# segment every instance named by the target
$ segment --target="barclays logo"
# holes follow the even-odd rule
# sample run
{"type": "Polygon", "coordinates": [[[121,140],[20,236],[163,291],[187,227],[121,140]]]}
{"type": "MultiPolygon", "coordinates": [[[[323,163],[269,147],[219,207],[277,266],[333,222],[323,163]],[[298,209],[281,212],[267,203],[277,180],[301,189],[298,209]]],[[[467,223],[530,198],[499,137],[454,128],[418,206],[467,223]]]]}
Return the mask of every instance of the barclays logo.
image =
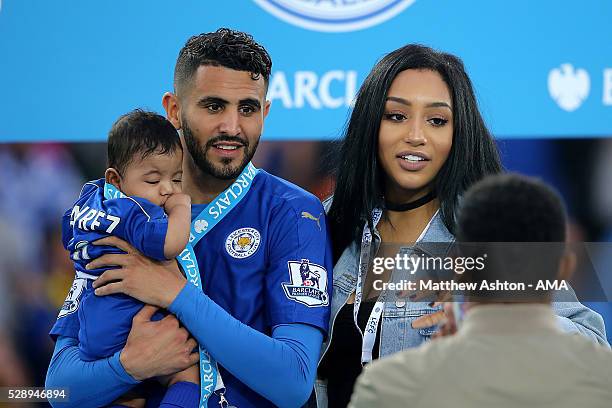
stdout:
{"type": "MultiPolygon", "coordinates": [[[[551,97],[561,109],[567,112],[572,112],[578,109],[588,98],[591,91],[591,79],[588,72],[584,69],[580,68],[575,68],[571,63],[564,63],[559,67],[552,69],[548,75],[548,90],[551,97]]],[[[606,107],[612,106],[612,68],[604,68],[602,82],[603,87],[602,98],[602,105],[606,107]]]]}
{"type": "Polygon", "coordinates": [[[550,95],[560,108],[566,111],[571,112],[579,108],[588,96],[590,89],[590,79],[588,73],[583,69],[575,69],[571,64],[565,63],[558,68],[552,69],[549,74],[548,79],[548,87],[550,95]]]}
{"type": "Polygon", "coordinates": [[[415,0],[254,0],[260,7],[281,20],[296,26],[316,31],[329,32],[343,32],[359,30],[380,24],[395,16],[414,3],[415,0]]]}

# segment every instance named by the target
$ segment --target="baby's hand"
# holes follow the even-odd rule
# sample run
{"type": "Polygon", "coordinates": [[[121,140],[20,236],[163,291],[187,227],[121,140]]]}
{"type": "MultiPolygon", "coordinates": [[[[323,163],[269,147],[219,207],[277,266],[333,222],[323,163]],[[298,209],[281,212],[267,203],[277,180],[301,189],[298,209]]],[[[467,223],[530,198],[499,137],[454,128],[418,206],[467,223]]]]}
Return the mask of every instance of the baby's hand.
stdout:
{"type": "Polygon", "coordinates": [[[191,199],[189,195],[182,193],[175,193],[170,196],[166,201],[164,205],[164,210],[165,208],[166,213],[170,213],[175,207],[180,206],[185,206],[190,210],[191,203],[191,199]]]}

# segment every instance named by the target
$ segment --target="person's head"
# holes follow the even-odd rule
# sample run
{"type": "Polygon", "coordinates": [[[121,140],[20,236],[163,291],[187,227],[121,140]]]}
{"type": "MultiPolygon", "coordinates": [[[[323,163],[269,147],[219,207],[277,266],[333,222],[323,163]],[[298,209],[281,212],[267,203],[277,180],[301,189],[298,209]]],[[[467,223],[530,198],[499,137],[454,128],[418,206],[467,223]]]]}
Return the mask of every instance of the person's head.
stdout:
{"type": "Polygon", "coordinates": [[[159,206],[163,206],[170,195],[181,191],[182,171],[182,148],[178,134],[172,124],[162,116],[155,113],[136,109],[120,117],[113,125],[108,136],[108,167],[105,174],[106,182],[111,183],[126,195],[144,198],[159,206]]]}
{"type": "Polygon", "coordinates": [[[195,165],[204,173],[219,179],[228,180],[236,178],[254,155],[263,129],[263,123],[271,105],[265,98],[272,65],[270,57],[265,49],[246,33],[223,28],[214,32],[197,35],[190,38],[180,52],[176,64],[174,76],[174,93],[166,93],[162,100],[169,119],[177,129],[181,129],[185,144],[195,165]]]}
{"type": "Polygon", "coordinates": [[[459,196],[473,183],[488,174],[500,172],[501,165],[495,144],[480,115],[471,82],[459,58],[421,45],[407,45],[388,54],[376,64],[360,88],[340,149],[340,165],[337,171],[337,183],[330,215],[335,255],[358,236],[364,220],[371,220],[372,208],[383,206],[383,198],[400,203],[414,200],[432,191],[439,199],[443,221],[451,233],[454,228],[454,216],[459,196]]]}
{"type": "Polygon", "coordinates": [[[458,213],[456,231],[456,237],[462,252],[475,257],[487,254],[485,266],[481,271],[475,271],[466,277],[472,281],[511,281],[568,279],[575,264],[574,255],[565,248],[567,216],[562,201],[556,192],[539,180],[516,174],[491,175],[474,184],[465,195],[458,213]]]}

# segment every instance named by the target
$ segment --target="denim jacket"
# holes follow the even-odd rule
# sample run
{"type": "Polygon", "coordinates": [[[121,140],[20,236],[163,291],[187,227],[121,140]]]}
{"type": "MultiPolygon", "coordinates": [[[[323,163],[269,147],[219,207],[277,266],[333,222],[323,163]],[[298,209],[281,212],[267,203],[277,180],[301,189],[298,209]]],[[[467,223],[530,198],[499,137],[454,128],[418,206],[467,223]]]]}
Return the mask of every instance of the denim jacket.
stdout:
{"type": "MultiPolygon", "coordinates": [[[[385,302],[381,320],[380,337],[380,358],[411,347],[415,347],[429,340],[438,327],[413,329],[411,323],[420,316],[436,312],[441,307],[431,307],[427,302],[407,302],[399,300],[394,302],[385,302]]],[[[333,270],[333,290],[328,337],[322,345],[319,364],[327,351],[333,338],[333,329],[335,318],[356,288],[360,247],[359,243],[353,242],[341,255],[333,270]]],[[[602,316],[579,303],[577,298],[575,302],[552,302],[561,327],[568,332],[578,332],[596,342],[608,346],[602,316]]],[[[412,247],[400,249],[400,254],[423,253],[433,256],[445,256],[455,239],[445,226],[439,211],[431,221],[421,240],[412,247]],[[428,246],[430,242],[439,243],[449,243],[446,247],[442,245],[428,246]]],[[[317,378],[314,392],[306,406],[310,407],[327,408],[327,385],[325,380],[317,378]]],[[[381,243],[380,235],[375,228],[372,243],[372,253],[376,253],[381,243]]],[[[396,274],[401,272],[395,270],[392,279],[397,282],[396,274]]]]}

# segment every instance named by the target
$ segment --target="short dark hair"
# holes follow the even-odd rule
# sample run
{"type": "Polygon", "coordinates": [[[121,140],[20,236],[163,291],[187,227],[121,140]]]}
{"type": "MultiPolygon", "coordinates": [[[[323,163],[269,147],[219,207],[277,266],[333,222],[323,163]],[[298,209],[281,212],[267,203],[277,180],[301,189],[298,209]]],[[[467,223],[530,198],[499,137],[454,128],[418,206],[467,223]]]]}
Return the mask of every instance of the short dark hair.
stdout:
{"type": "Polygon", "coordinates": [[[197,69],[203,65],[220,66],[236,70],[250,72],[253,80],[258,80],[261,75],[267,87],[271,71],[272,61],[266,49],[255,41],[252,36],[246,33],[226,28],[221,28],[214,32],[200,34],[191,37],[180,51],[176,64],[174,74],[174,87],[179,92],[183,85],[192,78],[197,69]]]}
{"type": "Polygon", "coordinates": [[[434,191],[439,199],[442,220],[449,231],[454,232],[456,210],[459,198],[470,185],[487,175],[502,172],[502,167],[496,145],[480,114],[472,84],[459,57],[417,44],[409,44],[386,55],[375,65],[360,88],[340,145],[338,165],[336,170],[337,180],[331,207],[328,214],[335,261],[351,242],[359,239],[365,221],[372,227],[372,209],[383,207],[384,172],[378,160],[379,128],[383,117],[387,95],[393,81],[400,72],[410,69],[435,71],[440,75],[448,87],[452,101],[453,117],[453,139],[449,156],[434,180],[434,191]]]}
{"type": "Polygon", "coordinates": [[[516,174],[509,173],[487,177],[470,188],[466,194],[459,213],[456,234],[457,239],[462,242],[564,242],[566,237],[566,213],[561,199],[555,191],[544,183],[536,179],[516,174]]]}
{"type": "Polygon", "coordinates": [[[139,155],[138,159],[143,159],[152,154],[170,154],[182,149],[179,136],[173,125],[164,117],[156,113],[140,109],[136,109],[119,117],[110,130],[108,136],[108,167],[115,168],[121,175],[130,163],[139,155]]]}
{"type": "Polygon", "coordinates": [[[491,301],[534,301],[548,295],[548,291],[538,291],[536,285],[538,280],[544,279],[549,280],[557,279],[560,259],[565,251],[566,223],[566,213],[561,199],[554,190],[539,180],[516,174],[505,174],[487,177],[470,188],[466,194],[459,210],[456,234],[461,255],[473,257],[485,256],[486,260],[482,269],[475,269],[462,275],[462,280],[471,282],[494,281],[524,282],[532,284],[521,291],[480,290],[472,292],[471,296],[476,299],[491,301]]]}

